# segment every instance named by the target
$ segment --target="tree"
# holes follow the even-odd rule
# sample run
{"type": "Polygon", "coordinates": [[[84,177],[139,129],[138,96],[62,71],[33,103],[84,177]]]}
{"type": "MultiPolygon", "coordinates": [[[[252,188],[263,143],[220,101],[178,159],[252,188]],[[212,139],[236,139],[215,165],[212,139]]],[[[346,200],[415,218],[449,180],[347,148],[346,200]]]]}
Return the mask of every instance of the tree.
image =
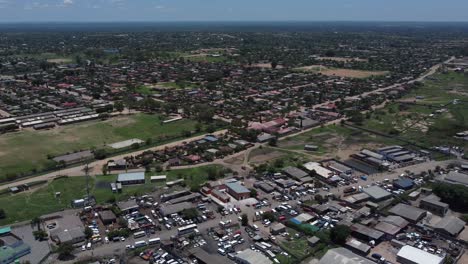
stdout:
{"type": "Polygon", "coordinates": [[[317,202],[321,204],[322,203],[324,202],[324,199],[322,195],[318,194],[316,194],[315,197],[314,197],[317,202]]]}
{"type": "Polygon", "coordinates": [[[102,171],[103,175],[107,175],[108,171],[107,163],[106,165],[105,163],[102,167],[102,171]]]}
{"type": "Polygon", "coordinates": [[[242,226],[248,226],[248,218],[247,214],[242,214],[241,218],[241,222],[242,226]]]}
{"type": "Polygon", "coordinates": [[[90,239],[93,235],[93,231],[90,227],[86,227],[84,230],[85,237],[88,239],[90,239]]]}
{"type": "Polygon", "coordinates": [[[114,104],[114,108],[119,112],[122,113],[124,109],[124,105],[122,101],[119,101],[114,104]]]}
{"type": "Polygon", "coordinates": [[[4,210],[5,209],[0,209],[0,219],[5,219],[6,218],[6,214],[4,210]]]}
{"type": "Polygon", "coordinates": [[[35,230],[37,231],[33,231],[33,235],[36,240],[42,241],[48,237],[47,231],[46,233],[44,230],[35,230]]]}
{"type": "Polygon", "coordinates": [[[107,151],[104,149],[97,149],[95,150],[94,151],[94,157],[97,159],[101,160],[106,158],[107,156],[107,151]]]}
{"type": "Polygon", "coordinates": [[[37,225],[37,229],[40,230],[41,230],[40,225],[40,221],[39,217],[33,217],[35,218],[31,219],[31,224],[32,226],[37,225]]]}
{"type": "Polygon", "coordinates": [[[269,146],[273,146],[273,147],[277,146],[277,141],[276,136],[275,138],[271,138],[268,143],[269,146]]]}
{"type": "Polygon", "coordinates": [[[250,197],[254,197],[253,198],[257,197],[258,194],[256,189],[250,189],[250,197]]]}
{"type": "Polygon", "coordinates": [[[337,225],[330,230],[330,237],[332,241],[336,244],[342,245],[345,244],[347,239],[351,232],[350,228],[348,226],[342,225],[337,225]]]}
{"type": "Polygon", "coordinates": [[[274,59],[271,63],[271,67],[272,69],[276,69],[278,64],[276,60],[275,62],[274,59]]]}
{"type": "Polygon", "coordinates": [[[64,260],[72,256],[73,249],[73,245],[70,243],[61,243],[57,249],[58,257],[59,260],[64,260]]]}
{"type": "Polygon", "coordinates": [[[270,211],[268,211],[264,213],[262,217],[265,220],[266,219],[270,221],[270,222],[274,222],[276,219],[274,213],[270,211]]]}

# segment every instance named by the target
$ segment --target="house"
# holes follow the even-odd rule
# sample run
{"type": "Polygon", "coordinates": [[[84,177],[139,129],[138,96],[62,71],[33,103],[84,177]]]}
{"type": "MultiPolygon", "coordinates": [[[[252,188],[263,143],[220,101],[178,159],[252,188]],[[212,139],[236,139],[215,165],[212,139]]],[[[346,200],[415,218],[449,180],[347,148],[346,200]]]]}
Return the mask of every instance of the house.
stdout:
{"type": "Polygon", "coordinates": [[[144,184],[145,182],[145,173],[143,172],[134,172],[130,173],[122,173],[118,175],[118,177],[117,182],[122,184],[123,185],[140,184],[144,184]]]}

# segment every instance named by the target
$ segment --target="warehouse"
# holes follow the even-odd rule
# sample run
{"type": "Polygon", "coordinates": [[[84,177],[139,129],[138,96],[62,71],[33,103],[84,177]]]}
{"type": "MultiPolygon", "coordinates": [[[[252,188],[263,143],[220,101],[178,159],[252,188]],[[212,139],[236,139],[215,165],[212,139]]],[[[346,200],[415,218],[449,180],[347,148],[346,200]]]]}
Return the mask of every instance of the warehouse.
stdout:
{"type": "Polygon", "coordinates": [[[433,194],[431,194],[420,201],[420,205],[419,206],[420,208],[431,212],[440,216],[445,216],[449,210],[449,205],[440,201],[440,198],[433,194]]]}
{"type": "Polygon", "coordinates": [[[251,249],[247,249],[245,250],[240,252],[236,255],[236,259],[238,263],[243,264],[272,264],[272,261],[270,260],[264,255],[251,249]]]}
{"type": "Polygon", "coordinates": [[[226,203],[230,201],[230,197],[225,193],[220,191],[221,190],[215,189],[211,191],[212,196],[213,196],[219,200],[224,203],[226,203]]]}
{"type": "Polygon", "coordinates": [[[371,201],[376,202],[378,202],[383,201],[392,197],[392,194],[384,189],[378,186],[372,186],[370,187],[362,189],[364,190],[362,191],[368,195],[369,195],[371,201]]]}
{"type": "Polygon", "coordinates": [[[188,202],[183,202],[181,203],[169,205],[161,205],[160,209],[159,210],[162,216],[165,216],[180,212],[186,209],[189,209],[194,207],[194,205],[192,203],[188,202]]]}
{"type": "Polygon", "coordinates": [[[117,182],[122,184],[123,185],[140,184],[144,184],[145,182],[145,173],[143,172],[134,172],[130,173],[123,173],[118,175],[118,177],[117,182]]]}
{"type": "Polygon", "coordinates": [[[131,213],[138,210],[139,208],[139,207],[135,200],[127,200],[129,201],[119,202],[117,205],[122,213],[125,214],[131,213]]]}
{"type": "Polygon", "coordinates": [[[423,219],[426,215],[427,212],[418,208],[408,205],[401,203],[399,203],[390,209],[389,212],[395,215],[401,216],[403,218],[411,222],[412,223],[416,223],[423,219]]]}
{"type": "Polygon", "coordinates": [[[468,175],[463,173],[452,171],[448,173],[444,180],[446,182],[452,184],[461,184],[467,186],[468,186],[468,175]]]}
{"type": "Polygon", "coordinates": [[[269,184],[268,184],[264,182],[256,182],[254,185],[255,188],[259,188],[260,189],[266,193],[270,193],[274,191],[274,187],[269,184]]]}
{"type": "Polygon", "coordinates": [[[55,157],[53,159],[56,163],[64,162],[67,164],[71,164],[79,162],[86,160],[92,159],[94,156],[94,155],[91,151],[87,150],[85,151],[83,151],[69,154],[55,157]]]}
{"type": "Polygon", "coordinates": [[[439,264],[443,263],[443,258],[438,256],[419,249],[411,246],[406,245],[401,248],[397,254],[397,260],[399,263],[406,264],[439,264]]]}
{"type": "Polygon", "coordinates": [[[317,175],[325,179],[328,179],[334,175],[334,174],[332,171],[325,168],[320,165],[319,163],[315,162],[309,162],[303,165],[306,170],[310,172],[314,172],[317,175]]]}
{"type": "Polygon", "coordinates": [[[414,182],[410,179],[406,178],[401,178],[393,182],[393,186],[398,189],[408,190],[412,188],[414,186],[414,182]]]}
{"type": "Polygon", "coordinates": [[[455,237],[460,233],[462,232],[465,226],[465,222],[458,218],[454,216],[443,217],[434,227],[434,230],[449,236],[455,237]]]}
{"type": "Polygon", "coordinates": [[[384,233],[360,224],[354,224],[350,227],[354,236],[363,240],[368,241],[374,240],[375,242],[379,241],[383,238],[384,234],[384,233]]]}
{"type": "Polygon", "coordinates": [[[237,182],[229,182],[225,184],[227,188],[228,193],[235,198],[235,199],[240,200],[246,199],[250,197],[250,190],[249,190],[237,182]]]}
{"type": "Polygon", "coordinates": [[[342,247],[338,248],[329,249],[326,253],[320,260],[318,264],[370,264],[375,264],[375,262],[360,256],[345,248],[342,247]]]}
{"type": "Polygon", "coordinates": [[[352,251],[357,254],[363,255],[364,256],[368,254],[370,252],[371,248],[370,246],[365,243],[363,243],[353,238],[351,238],[346,242],[345,246],[352,251]]]}
{"type": "Polygon", "coordinates": [[[309,174],[304,171],[299,169],[295,167],[290,166],[288,167],[287,167],[282,170],[284,174],[285,174],[288,176],[297,180],[299,180],[302,178],[309,176],[309,174]]]}

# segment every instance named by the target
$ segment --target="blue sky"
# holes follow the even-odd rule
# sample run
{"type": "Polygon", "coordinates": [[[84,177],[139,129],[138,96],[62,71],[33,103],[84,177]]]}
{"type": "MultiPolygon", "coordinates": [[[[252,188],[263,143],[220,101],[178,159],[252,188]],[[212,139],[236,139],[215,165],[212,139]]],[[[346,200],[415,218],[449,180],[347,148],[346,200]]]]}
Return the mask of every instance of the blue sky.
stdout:
{"type": "Polygon", "coordinates": [[[468,0],[0,0],[0,22],[48,21],[68,21],[72,22],[87,21],[273,21],[291,20],[302,21],[423,21],[468,21],[468,0]]]}

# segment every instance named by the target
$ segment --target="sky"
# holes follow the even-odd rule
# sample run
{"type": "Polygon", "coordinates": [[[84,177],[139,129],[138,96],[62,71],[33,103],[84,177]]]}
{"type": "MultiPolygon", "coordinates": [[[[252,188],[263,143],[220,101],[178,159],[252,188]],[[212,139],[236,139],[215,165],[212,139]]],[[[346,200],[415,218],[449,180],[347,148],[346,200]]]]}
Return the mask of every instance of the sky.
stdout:
{"type": "Polygon", "coordinates": [[[99,22],[122,21],[468,21],[468,0],[0,0],[0,22],[99,22]]]}

